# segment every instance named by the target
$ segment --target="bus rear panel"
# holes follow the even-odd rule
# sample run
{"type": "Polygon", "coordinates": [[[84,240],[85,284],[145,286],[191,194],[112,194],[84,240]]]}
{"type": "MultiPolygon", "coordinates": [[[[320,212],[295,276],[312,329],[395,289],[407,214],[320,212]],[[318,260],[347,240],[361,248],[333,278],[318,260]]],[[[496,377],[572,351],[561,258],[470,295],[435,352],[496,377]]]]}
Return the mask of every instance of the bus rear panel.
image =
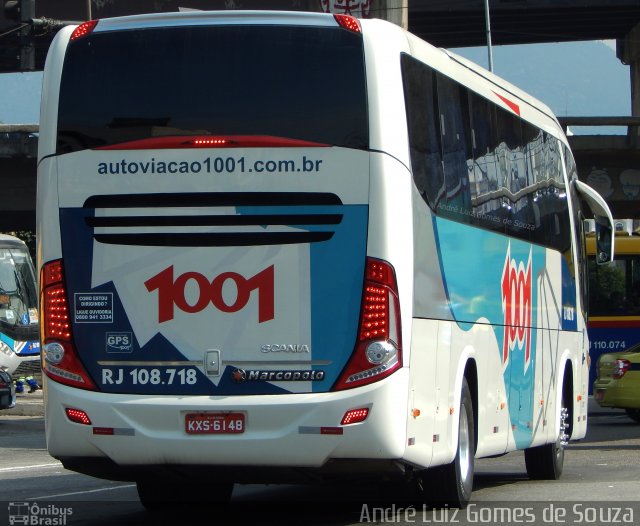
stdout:
{"type": "Polygon", "coordinates": [[[55,118],[56,138],[48,154],[41,149],[40,171],[57,183],[58,191],[40,195],[40,207],[48,211],[39,231],[42,238],[59,237],[59,243],[46,244],[41,256],[47,384],[48,446],[52,454],[79,470],[100,474],[112,463],[126,467],[168,464],[322,466],[331,458],[397,458],[403,455],[407,374],[372,385],[400,368],[400,317],[394,268],[378,257],[367,257],[370,163],[367,94],[362,34],[341,27],[333,17],[301,17],[302,22],[272,24],[273,15],[241,22],[231,17],[169,17],[159,26],[140,17],[99,21],[58,37],[47,68],[50,77],[60,74],[60,97],[42,112],[55,118]],[[222,53],[186,52],[200,49],[226,50],[222,53]]]}

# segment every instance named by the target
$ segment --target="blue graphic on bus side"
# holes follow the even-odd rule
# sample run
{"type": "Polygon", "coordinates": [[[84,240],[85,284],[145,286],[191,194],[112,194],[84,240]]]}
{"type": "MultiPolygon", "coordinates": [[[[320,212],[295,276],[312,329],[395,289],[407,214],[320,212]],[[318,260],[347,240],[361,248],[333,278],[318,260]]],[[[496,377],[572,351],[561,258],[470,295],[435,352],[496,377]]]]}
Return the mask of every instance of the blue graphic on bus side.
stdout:
{"type": "Polygon", "coordinates": [[[538,308],[538,281],[543,279],[546,267],[546,253],[544,248],[478,228],[470,228],[453,221],[440,218],[434,218],[441,269],[452,315],[462,330],[468,330],[482,317],[487,319],[495,334],[502,365],[510,418],[517,447],[521,449],[529,446],[533,437],[533,394],[536,364],[536,330],[531,330],[541,322],[536,319],[538,308]],[[505,308],[505,302],[521,301],[521,305],[514,309],[505,308]],[[469,255],[482,255],[480,260],[469,255]]]}

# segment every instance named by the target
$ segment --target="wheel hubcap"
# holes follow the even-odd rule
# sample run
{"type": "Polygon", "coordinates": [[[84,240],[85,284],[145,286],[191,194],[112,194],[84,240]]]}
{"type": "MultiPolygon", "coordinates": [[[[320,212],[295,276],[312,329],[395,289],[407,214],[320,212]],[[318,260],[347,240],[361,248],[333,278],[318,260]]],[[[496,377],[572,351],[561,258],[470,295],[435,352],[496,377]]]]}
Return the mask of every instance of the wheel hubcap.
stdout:
{"type": "Polygon", "coordinates": [[[467,482],[470,473],[471,459],[469,434],[468,425],[468,420],[466,408],[462,405],[461,409],[459,431],[459,464],[461,477],[463,481],[467,482]]]}

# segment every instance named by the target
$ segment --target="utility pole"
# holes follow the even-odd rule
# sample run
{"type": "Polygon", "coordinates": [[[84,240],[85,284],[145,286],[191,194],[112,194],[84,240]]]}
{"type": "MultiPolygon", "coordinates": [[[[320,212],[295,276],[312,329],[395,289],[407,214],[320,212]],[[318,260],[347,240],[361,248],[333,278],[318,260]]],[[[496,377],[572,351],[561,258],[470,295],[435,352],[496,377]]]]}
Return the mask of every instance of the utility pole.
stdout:
{"type": "MultiPolygon", "coordinates": [[[[81,23],[77,21],[60,20],[43,17],[35,18],[35,0],[0,0],[0,74],[6,72],[42,70],[42,52],[39,57],[36,49],[40,41],[40,48],[44,42],[63,27],[67,25],[81,23]]],[[[90,7],[89,1],[86,8],[90,7]]]]}
{"type": "Polygon", "coordinates": [[[30,22],[35,16],[35,0],[8,0],[3,2],[4,17],[9,20],[22,24],[22,26],[19,30],[18,44],[19,56],[19,69],[22,71],[33,71],[35,68],[35,48],[31,36],[31,29],[30,22]]]}
{"type": "Polygon", "coordinates": [[[493,60],[492,51],[491,32],[490,19],[489,0],[484,0],[485,11],[486,31],[486,35],[488,55],[488,65],[489,71],[493,72],[493,60]]]}

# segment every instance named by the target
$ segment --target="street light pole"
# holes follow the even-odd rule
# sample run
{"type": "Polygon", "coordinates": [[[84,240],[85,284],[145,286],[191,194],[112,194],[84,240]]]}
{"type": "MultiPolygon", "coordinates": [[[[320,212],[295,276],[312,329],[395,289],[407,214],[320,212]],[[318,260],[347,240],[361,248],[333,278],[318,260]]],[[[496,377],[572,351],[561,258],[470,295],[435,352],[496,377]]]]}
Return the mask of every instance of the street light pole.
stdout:
{"type": "Polygon", "coordinates": [[[493,60],[492,51],[491,32],[490,19],[489,4],[489,0],[484,0],[485,10],[486,31],[486,35],[488,55],[488,61],[489,71],[493,72],[493,60]]]}

